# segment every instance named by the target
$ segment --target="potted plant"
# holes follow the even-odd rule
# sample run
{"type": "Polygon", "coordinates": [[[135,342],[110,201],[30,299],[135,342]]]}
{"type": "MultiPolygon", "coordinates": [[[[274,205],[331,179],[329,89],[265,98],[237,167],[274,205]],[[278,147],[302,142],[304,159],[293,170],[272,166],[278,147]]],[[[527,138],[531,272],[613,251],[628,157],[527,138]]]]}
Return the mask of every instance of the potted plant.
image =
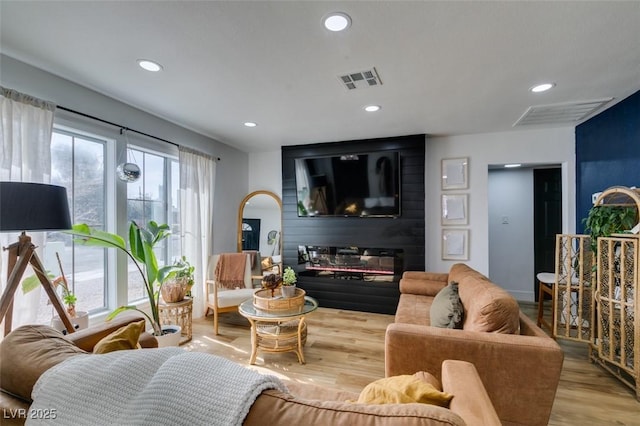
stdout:
{"type": "MultiPolygon", "coordinates": [[[[591,249],[594,254],[594,259],[597,252],[597,241],[598,237],[608,237],[613,234],[627,232],[633,228],[637,222],[637,210],[633,207],[610,205],[596,205],[590,209],[587,217],[582,220],[585,227],[585,232],[589,233],[591,240],[591,249]]],[[[595,271],[595,261],[593,266],[595,271]]]]}
{"type": "Polygon", "coordinates": [[[191,296],[191,289],[194,283],[194,267],[187,261],[185,256],[183,256],[174,262],[173,266],[176,268],[171,276],[165,281],[161,287],[161,294],[164,301],[168,303],[173,303],[182,301],[185,296],[191,296]]]}
{"type": "MultiPolygon", "coordinates": [[[[64,272],[59,254],[56,251],[56,256],[60,272],[60,276],[56,277],[48,271],[44,272],[51,280],[56,290],[60,289],[62,301],[66,308],[67,313],[73,324],[76,329],[83,329],[88,327],[88,312],[84,311],[76,311],[77,298],[69,286],[64,272]]],[[[40,287],[40,281],[36,275],[32,275],[22,280],[22,289],[25,294],[40,287]]],[[[58,316],[52,317],[52,327],[66,334],[67,330],[58,316]]]]}
{"type": "Polygon", "coordinates": [[[296,292],[296,288],[297,278],[295,271],[290,267],[286,267],[283,274],[282,279],[282,287],[281,289],[283,297],[287,298],[290,297],[294,297],[296,292]]]}
{"type": "MultiPolygon", "coordinates": [[[[108,315],[107,322],[126,310],[135,310],[143,314],[151,324],[154,336],[159,337],[164,334],[159,315],[159,297],[162,285],[166,280],[174,275],[181,267],[174,265],[170,265],[158,268],[158,263],[154,251],[155,245],[169,236],[170,232],[169,226],[165,224],[159,225],[155,221],[150,221],[146,228],[139,226],[136,222],[132,221],[129,228],[129,242],[128,247],[123,238],[116,234],[94,229],[85,224],[75,224],[69,232],[76,237],[74,241],[84,245],[108,248],[115,248],[125,253],[133,262],[142,276],[145,291],[150,307],[151,315],[132,305],[119,307],[108,315]]],[[[180,331],[178,326],[178,341],[180,331]]]]}

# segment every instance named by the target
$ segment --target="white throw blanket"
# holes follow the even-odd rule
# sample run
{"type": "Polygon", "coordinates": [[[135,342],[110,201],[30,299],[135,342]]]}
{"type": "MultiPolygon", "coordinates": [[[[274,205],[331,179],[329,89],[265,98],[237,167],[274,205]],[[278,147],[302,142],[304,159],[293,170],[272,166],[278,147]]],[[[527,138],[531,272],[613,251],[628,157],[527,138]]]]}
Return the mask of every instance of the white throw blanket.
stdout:
{"type": "Polygon", "coordinates": [[[251,406],[262,391],[266,389],[287,390],[278,378],[257,373],[225,359],[210,354],[190,352],[177,348],[123,351],[100,355],[82,355],[71,358],[45,372],[37,382],[32,393],[33,403],[29,413],[50,413],[50,419],[29,419],[26,424],[77,425],[241,425],[251,406]]]}

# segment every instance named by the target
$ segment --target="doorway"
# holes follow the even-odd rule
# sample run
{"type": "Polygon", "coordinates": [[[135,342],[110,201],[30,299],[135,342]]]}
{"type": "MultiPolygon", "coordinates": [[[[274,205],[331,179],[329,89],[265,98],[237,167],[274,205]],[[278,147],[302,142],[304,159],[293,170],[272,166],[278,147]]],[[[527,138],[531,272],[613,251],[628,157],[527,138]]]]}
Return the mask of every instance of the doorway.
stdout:
{"type": "Polygon", "coordinates": [[[261,219],[251,219],[243,218],[242,225],[242,250],[259,251],[260,233],[260,227],[261,219]]]}
{"type": "MultiPolygon", "coordinates": [[[[562,233],[562,195],[561,168],[552,168],[534,169],[534,259],[535,273],[544,272],[555,273],[555,245],[556,235],[562,233]]],[[[534,288],[535,300],[538,301],[539,284],[534,275],[534,288]]]]}

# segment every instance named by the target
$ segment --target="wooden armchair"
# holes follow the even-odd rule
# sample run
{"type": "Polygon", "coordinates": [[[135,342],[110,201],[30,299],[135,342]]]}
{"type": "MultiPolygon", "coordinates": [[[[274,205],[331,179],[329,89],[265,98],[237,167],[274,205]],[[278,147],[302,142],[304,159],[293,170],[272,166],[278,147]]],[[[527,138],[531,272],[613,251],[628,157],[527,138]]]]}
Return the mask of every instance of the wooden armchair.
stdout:
{"type": "Polygon", "coordinates": [[[222,286],[217,282],[215,273],[220,255],[213,255],[209,257],[205,285],[206,297],[205,316],[212,310],[214,317],[214,332],[218,336],[218,316],[220,313],[233,312],[237,312],[239,305],[244,301],[252,297],[254,292],[254,288],[252,284],[252,272],[250,255],[246,254],[245,270],[243,278],[244,286],[233,289],[229,289],[222,286]]]}

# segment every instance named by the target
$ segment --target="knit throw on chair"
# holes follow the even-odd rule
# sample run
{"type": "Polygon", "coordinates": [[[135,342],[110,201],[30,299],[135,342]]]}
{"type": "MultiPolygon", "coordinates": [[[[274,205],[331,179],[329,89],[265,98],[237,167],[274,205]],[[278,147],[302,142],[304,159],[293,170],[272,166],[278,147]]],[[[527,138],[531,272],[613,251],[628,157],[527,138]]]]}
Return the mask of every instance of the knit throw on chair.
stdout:
{"type": "Polygon", "coordinates": [[[241,288],[245,287],[244,279],[247,255],[244,253],[226,253],[220,255],[215,271],[215,279],[219,286],[229,289],[241,288]]]}

